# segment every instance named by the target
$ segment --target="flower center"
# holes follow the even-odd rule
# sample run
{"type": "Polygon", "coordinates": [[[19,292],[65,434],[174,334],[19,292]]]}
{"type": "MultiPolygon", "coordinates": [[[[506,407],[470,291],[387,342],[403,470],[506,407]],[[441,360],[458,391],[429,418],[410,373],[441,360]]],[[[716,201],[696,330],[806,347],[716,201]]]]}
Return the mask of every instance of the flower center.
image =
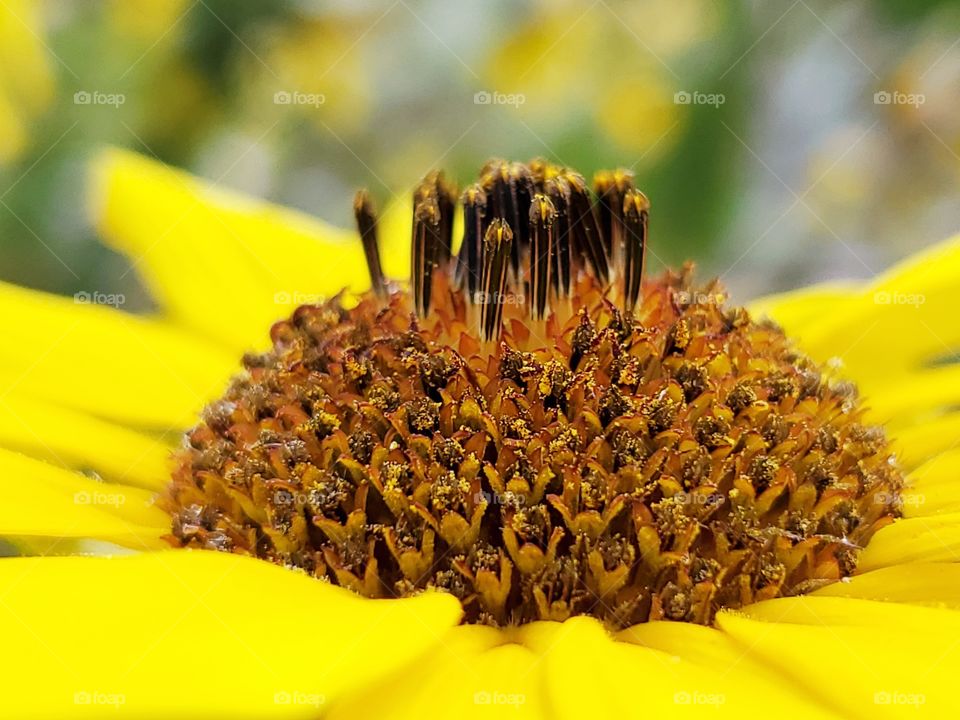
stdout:
{"type": "Polygon", "coordinates": [[[164,504],[171,514],[173,544],[250,554],[303,571],[371,597],[405,596],[433,587],[459,597],[468,621],[503,625],[589,613],[617,628],[660,618],[709,624],[717,610],[814,589],[854,572],[858,552],[878,529],[898,515],[902,480],[881,429],[862,424],[863,408],[852,385],[827,376],[772,324],[754,322],[743,309],[727,307],[716,283],[695,290],[688,267],[641,285],[649,206],[626,172],[600,174],[592,197],[581,175],[537,161],[526,165],[493,161],[463,196],[464,237],[456,254],[451,241],[456,195],[440,174],[429,175],[415,191],[412,272],[409,292],[389,284],[380,270],[375,216],[365,192],[354,203],[374,287],[349,309],[341,298],[299,308],[272,328],[272,350],[243,358],[245,370],[189,433],[164,504]]]}

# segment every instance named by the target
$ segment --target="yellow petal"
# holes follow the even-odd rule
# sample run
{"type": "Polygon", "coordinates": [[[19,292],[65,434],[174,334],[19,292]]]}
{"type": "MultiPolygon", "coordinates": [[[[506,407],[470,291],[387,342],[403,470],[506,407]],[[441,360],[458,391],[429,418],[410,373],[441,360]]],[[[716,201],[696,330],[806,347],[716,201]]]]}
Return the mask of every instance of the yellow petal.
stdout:
{"type": "Polygon", "coordinates": [[[370,286],[361,245],[353,232],[337,229],[304,214],[227,191],[217,185],[127,151],[112,148],[99,155],[94,166],[96,183],[93,211],[98,228],[109,244],[126,255],[165,311],[179,323],[238,351],[266,346],[271,323],[288,314],[291,308],[335,293],[346,287],[359,291],[370,286]]]}
{"type": "Polygon", "coordinates": [[[856,382],[876,410],[875,419],[906,427],[917,423],[926,411],[957,404],[949,388],[956,387],[957,369],[932,367],[937,361],[954,356],[960,345],[960,326],[955,321],[955,299],[960,288],[960,237],[955,237],[908,258],[858,290],[854,288],[839,303],[831,304],[831,287],[821,295],[816,289],[764,299],[755,304],[757,311],[768,313],[800,341],[801,348],[819,361],[840,360],[842,373],[856,382]]]}
{"type": "Polygon", "coordinates": [[[631,642],[618,641],[609,636],[599,622],[591,618],[577,617],[562,623],[536,623],[519,628],[523,642],[542,658],[542,673],[554,718],[607,717],[632,718],[671,717],[767,718],[774,700],[782,710],[806,717],[822,717],[826,714],[798,695],[791,696],[779,690],[777,685],[789,687],[789,682],[781,678],[772,678],[772,685],[753,674],[749,664],[739,662],[743,655],[714,665],[689,661],[685,652],[673,653],[642,645],[639,635],[623,634],[619,638],[631,638],[631,642]]]}
{"type": "Polygon", "coordinates": [[[774,707],[788,708],[791,715],[806,717],[832,717],[830,710],[810,697],[789,678],[774,672],[751,656],[745,648],[717,629],[689,623],[663,622],[652,622],[635,626],[617,634],[618,639],[665,653],[701,668],[708,668],[719,675],[720,683],[727,685],[722,691],[725,697],[723,705],[733,714],[743,717],[755,715],[767,717],[767,709],[774,707]]]}
{"type": "Polygon", "coordinates": [[[0,447],[10,448],[64,467],[94,471],[107,480],[157,490],[161,489],[169,480],[168,460],[171,450],[165,442],[82,413],[12,391],[0,399],[0,447]]]}
{"type": "Polygon", "coordinates": [[[960,344],[960,327],[955,320],[956,297],[960,289],[960,235],[914,255],[864,286],[814,288],[761,300],[754,304],[757,312],[769,314],[797,338],[802,349],[820,361],[839,360],[842,374],[858,383],[870,409],[869,421],[886,424],[898,442],[905,468],[913,468],[953,446],[960,435],[960,413],[948,411],[960,404],[960,367],[955,364],[943,365],[938,362],[955,356],[960,344]]]}
{"type": "Polygon", "coordinates": [[[960,614],[950,610],[937,610],[909,605],[823,597],[795,597],[764,602],[745,608],[742,613],[721,612],[716,620],[720,628],[739,641],[748,652],[806,689],[809,695],[833,706],[845,717],[951,717],[960,711],[960,696],[956,692],[956,677],[960,667],[960,643],[956,642],[960,614]]]}
{"type": "Polygon", "coordinates": [[[121,485],[101,483],[7,450],[0,450],[0,536],[13,536],[99,539],[138,549],[165,547],[160,537],[169,531],[169,517],[153,505],[153,493],[121,485]]]}
{"type": "Polygon", "coordinates": [[[960,513],[960,448],[953,449],[935,456],[910,473],[908,488],[903,492],[904,505],[903,509],[905,518],[922,517],[945,513],[960,513]]]}
{"type": "Polygon", "coordinates": [[[455,628],[426,656],[378,684],[375,694],[363,688],[332,706],[331,718],[473,718],[507,717],[512,718],[545,718],[539,683],[540,673],[535,656],[528,650],[516,644],[507,644],[503,632],[489,627],[469,625],[455,628]]]}
{"type": "Polygon", "coordinates": [[[0,314],[4,319],[4,338],[0,348],[0,393],[16,391],[121,422],[164,428],[190,426],[202,405],[219,395],[231,375],[239,368],[238,358],[214,348],[201,340],[157,321],[125,313],[111,307],[87,304],[70,299],[0,283],[0,314]]]}
{"type": "Polygon", "coordinates": [[[865,288],[856,299],[830,315],[829,322],[818,325],[803,335],[803,347],[821,361],[835,356],[842,358],[848,374],[867,390],[888,386],[894,376],[917,369],[939,358],[951,355],[960,345],[960,325],[955,320],[956,295],[960,287],[960,237],[955,237],[914,256],[890,269],[865,288]]]}
{"type": "Polygon", "coordinates": [[[802,341],[803,335],[816,325],[829,320],[843,304],[856,299],[862,291],[860,287],[852,283],[837,282],[820,284],[754,300],[748,307],[754,318],[761,319],[765,317],[773,319],[790,335],[802,341]]]}
{"type": "Polygon", "coordinates": [[[231,718],[316,717],[344,691],[366,685],[374,692],[381,677],[406,665],[438,644],[460,616],[460,605],[452,596],[430,593],[408,600],[364,600],[346,591],[262,561],[237,555],[198,551],[173,551],[120,558],[13,558],[0,560],[0,632],[5,640],[0,672],[4,680],[4,713],[17,718],[124,717],[227,717],[231,718]]]}
{"type": "Polygon", "coordinates": [[[913,370],[896,381],[876,388],[865,401],[871,410],[870,418],[872,422],[885,424],[895,434],[920,424],[939,411],[960,405],[960,365],[947,365],[913,370]]]}
{"type": "Polygon", "coordinates": [[[855,598],[809,595],[774,599],[746,606],[736,612],[752,619],[776,623],[810,625],[834,628],[851,627],[875,628],[896,617],[899,631],[915,631],[933,634],[951,632],[960,627],[960,613],[946,608],[936,608],[855,598]]]}
{"type": "Polygon", "coordinates": [[[862,572],[899,564],[919,562],[960,562],[960,512],[933,516],[902,519],[881,529],[875,534],[861,554],[858,563],[858,570],[862,572]]]}
{"type": "Polygon", "coordinates": [[[917,467],[942,453],[955,447],[960,437],[960,412],[951,412],[920,422],[896,432],[894,439],[904,468],[909,469],[917,467]]]}
{"type": "Polygon", "coordinates": [[[870,600],[916,604],[960,609],[960,564],[946,563],[910,563],[863,573],[829,585],[814,592],[813,596],[856,598],[870,600]]]}

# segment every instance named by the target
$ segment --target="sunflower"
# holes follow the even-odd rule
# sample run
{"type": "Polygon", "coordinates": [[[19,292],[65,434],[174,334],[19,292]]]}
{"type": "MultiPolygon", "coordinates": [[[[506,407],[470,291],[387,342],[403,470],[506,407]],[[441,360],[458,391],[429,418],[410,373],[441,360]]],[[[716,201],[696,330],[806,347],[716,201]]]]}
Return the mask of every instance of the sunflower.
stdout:
{"type": "Polygon", "coordinates": [[[441,173],[429,174],[415,189],[413,223],[403,202],[378,217],[367,193],[355,200],[360,235],[224,191],[138,155],[110,149],[95,159],[93,213],[102,237],[129,260],[157,301],[154,315],[126,314],[121,297],[93,290],[65,298],[2,284],[4,331],[0,369],[0,532],[14,555],[0,561],[5,715],[13,717],[397,717],[769,716],[776,713],[817,717],[952,716],[960,706],[954,686],[960,663],[960,496],[956,489],[960,330],[952,311],[960,285],[960,240],[946,241],[869,282],[821,286],[758,301],[748,310],[730,307],[719,284],[695,285],[689,268],[643,279],[650,206],[627,172],[600,173],[593,194],[580,174],[545,163],[490,162],[460,199],[441,173]],[[409,289],[391,281],[412,267],[409,289]]]}

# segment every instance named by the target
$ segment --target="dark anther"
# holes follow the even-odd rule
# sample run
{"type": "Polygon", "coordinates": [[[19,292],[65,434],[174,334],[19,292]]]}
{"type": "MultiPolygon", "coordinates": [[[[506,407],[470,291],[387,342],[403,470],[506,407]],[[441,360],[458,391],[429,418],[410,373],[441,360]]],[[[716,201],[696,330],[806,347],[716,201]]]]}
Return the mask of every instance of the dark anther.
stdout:
{"type": "Polygon", "coordinates": [[[600,225],[604,240],[607,254],[615,267],[620,267],[622,260],[623,224],[623,212],[625,197],[628,190],[634,187],[634,175],[630,170],[618,169],[614,171],[603,171],[596,174],[594,180],[594,188],[597,195],[597,204],[599,211],[600,225]]]}
{"type": "Polygon", "coordinates": [[[588,265],[603,286],[609,281],[608,253],[604,243],[604,238],[590,194],[583,177],[577,173],[567,172],[564,176],[569,189],[569,224],[572,242],[572,251],[577,260],[577,267],[588,265]]]}
{"type": "Polygon", "coordinates": [[[559,177],[545,183],[546,194],[554,207],[555,215],[554,249],[551,256],[551,286],[557,298],[566,298],[570,295],[572,279],[572,251],[569,210],[570,204],[570,187],[564,178],[559,177]]]}
{"type": "Polygon", "coordinates": [[[624,289],[624,308],[629,313],[633,311],[640,293],[644,265],[649,216],[649,202],[643,193],[632,188],[626,191],[623,209],[622,255],[623,259],[624,289]]]}
{"type": "Polygon", "coordinates": [[[487,224],[486,220],[487,196],[483,189],[478,183],[465,189],[462,197],[464,226],[464,234],[459,254],[458,277],[461,287],[465,286],[472,301],[479,288],[482,270],[481,262],[483,241],[487,224]]]}
{"type": "Polygon", "coordinates": [[[492,204],[492,216],[500,218],[510,227],[514,237],[514,242],[511,247],[511,266],[515,276],[519,277],[522,257],[529,244],[527,218],[533,193],[532,181],[530,171],[526,165],[516,162],[511,163],[501,160],[490,160],[481,172],[481,182],[492,204]]]}
{"type": "Polygon", "coordinates": [[[531,241],[530,258],[530,290],[533,301],[528,304],[534,319],[543,319],[546,311],[552,271],[553,259],[557,254],[555,227],[556,213],[553,203],[545,195],[537,194],[533,199],[529,212],[530,237],[531,241]]]}
{"type": "Polygon", "coordinates": [[[513,243],[513,234],[509,226],[502,219],[496,218],[490,225],[484,238],[481,286],[479,301],[481,322],[481,336],[488,341],[498,335],[501,327],[503,307],[506,297],[506,287],[508,264],[513,243]]]}
{"type": "Polygon", "coordinates": [[[364,188],[356,193],[353,205],[355,217],[363,248],[373,290],[378,296],[384,296],[386,292],[386,284],[381,265],[377,232],[377,218],[369,194],[364,188]]]}
{"type": "Polygon", "coordinates": [[[432,289],[433,271],[437,264],[442,242],[441,235],[442,231],[439,205],[434,197],[426,197],[417,204],[414,211],[414,217],[412,251],[412,270],[411,275],[415,307],[419,317],[426,317],[430,307],[432,289]]]}

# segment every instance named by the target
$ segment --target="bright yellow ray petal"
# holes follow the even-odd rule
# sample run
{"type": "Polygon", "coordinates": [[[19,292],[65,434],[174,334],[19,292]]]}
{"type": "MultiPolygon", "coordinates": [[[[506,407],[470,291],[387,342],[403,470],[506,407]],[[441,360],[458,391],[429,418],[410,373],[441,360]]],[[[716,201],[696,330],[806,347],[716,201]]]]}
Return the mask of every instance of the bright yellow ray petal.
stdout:
{"type": "Polygon", "coordinates": [[[198,551],[141,554],[125,558],[13,558],[0,560],[0,630],[5,641],[0,673],[4,679],[4,712],[17,718],[124,717],[228,717],[233,718],[316,717],[343,692],[365,684],[375,693],[378,680],[434,648],[460,617],[459,604],[452,596],[432,593],[405,600],[364,600],[346,591],[268,563],[238,555],[198,551]]]}
{"type": "Polygon", "coordinates": [[[306,215],[227,191],[217,185],[127,151],[112,149],[103,152],[95,161],[96,184],[93,211],[98,228],[109,243],[127,256],[161,305],[177,322],[238,351],[267,345],[270,324],[289,313],[291,308],[335,293],[346,286],[358,291],[370,286],[361,245],[355,233],[330,226],[306,215]]]}
{"type": "Polygon", "coordinates": [[[776,623],[822,626],[833,628],[850,627],[878,627],[895,618],[900,630],[924,632],[932,634],[956,632],[960,627],[960,613],[947,608],[937,608],[856,598],[806,595],[808,596],[783,597],[746,606],[737,612],[752,619],[776,623]]]}
{"type": "Polygon", "coordinates": [[[802,340],[802,335],[810,328],[827,321],[846,303],[856,299],[863,290],[857,284],[841,282],[819,284],[758,299],[750,303],[748,308],[753,316],[758,319],[766,317],[774,320],[789,334],[802,340]]]}
{"type": "Polygon", "coordinates": [[[537,661],[531,651],[514,644],[507,644],[503,632],[486,626],[469,625],[455,628],[425,657],[378,684],[376,694],[364,689],[350,695],[332,707],[332,718],[487,718],[547,718],[542,706],[537,661]]]}
{"type": "Polygon", "coordinates": [[[812,328],[803,335],[803,347],[817,359],[824,360],[836,356],[841,357],[850,375],[866,390],[880,389],[887,386],[897,375],[914,370],[938,358],[951,355],[960,347],[960,325],[955,320],[956,296],[960,286],[960,237],[955,237],[914,256],[890,269],[863,290],[858,298],[844,307],[843,311],[832,314],[828,322],[812,328]]]}
{"type": "Polygon", "coordinates": [[[55,464],[80,470],[93,470],[106,480],[157,490],[161,489],[169,480],[168,463],[171,447],[162,441],[82,413],[15,392],[0,397],[0,446],[20,451],[55,464]]]}
{"type": "Polygon", "coordinates": [[[765,709],[773,707],[789,708],[790,715],[808,717],[832,717],[831,711],[806,695],[802,689],[781,674],[772,672],[762,664],[757,662],[743,647],[717,629],[689,623],[663,622],[652,622],[635,626],[617,634],[617,639],[662,652],[702,668],[710,668],[719,675],[721,681],[730,685],[723,691],[726,696],[724,705],[741,717],[748,717],[752,714],[764,715],[765,709]]]}
{"type": "Polygon", "coordinates": [[[798,341],[802,349],[821,362],[839,361],[842,374],[857,382],[870,408],[870,421],[887,425],[894,436],[905,434],[910,442],[901,443],[908,466],[924,461],[960,440],[960,421],[953,415],[938,416],[945,410],[960,404],[960,366],[935,364],[945,358],[954,357],[960,348],[960,326],[955,321],[955,300],[960,288],[960,237],[956,237],[911,257],[887,271],[868,284],[819,286],[758,300],[752,307],[756,314],[772,316],[798,341]]]}
{"type": "Polygon", "coordinates": [[[814,592],[812,596],[840,597],[926,605],[960,610],[960,564],[946,563],[910,563],[863,573],[829,585],[814,592]]]}
{"type": "Polygon", "coordinates": [[[194,337],[158,321],[124,313],[111,307],[77,304],[74,300],[0,283],[0,314],[4,319],[4,340],[0,347],[0,397],[13,390],[121,422],[158,427],[185,427],[192,423],[199,408],[218,394],[239,366],[237,358],[194,337]]]}
{"type": "Polygon", "coordinates": [[[591,618],[577,617],[562,623],[536,623],[521,627],[519,633],[525,644],[542,657],[542,673],[549,697],[549,706],[557,718],[612,717],[625,718],[678,717],[768,718],[771,704],[805,717],[831,717],[826,712],[803,700],[802,696],[781,692],[776,685],[790,687],[782,678],[770,678],[775,684],[769,685],[752,673],[748,663],[732,658],[714,665],[689,661],[686,652],[666,652],[638,641],[639,635],[623,634],[620,638],[631,638],[632,642],[616,641],[608,635],[599,622],[591,618]]]}
{"type": "Polygon", "coordinates": [[[960,365],[945,365],[926,369],[917,369],[888,384],[878,387],[865,400],[870,409],[871,422],[884,424],[896,432],[918,425],[926,418],[940,410],[960,406],[960,365]]]}
{"type": "Polygon", "coordinates": [[[138,488],[98,482],[29,457],[5,450],[0,450],[0,536],[13,536],[99,539],[138,549],[165,547],[159,537],[169,531],[169,518],[152,504],[153,494],[138,488]]]}
{"type": "Polygon", "coordinates": [[[945,452],[957,448],[960,443],[960,412],[955,411],[927,419],[914,425],[897,431],[894,437],[895,447],[899,452],[902,467],[909,470],[915,468],[945,452]]]}
{"type": "Polygon", "coordinates": [[[904,492],[904,516],[910,518],[949,513],[960,513],[960,446],[935,456],[910,473],[909,486],[904,492]]]}
{"type": "Polygon", "coordinates": [[[950,513],[936,516],[901,519],[881,529],[875,534],[861,554],[857,566],[860,572],[907,563],[924,562],[960,562],[960,513],[950,513]]]}
{"type": "Polygon", "coordinates": [[[957,641],[958,613],[915,606],[837,598],[796,597],[780,599],[746,607],[742,613],[722,612],[717,617],[718,626],[741,643],[745,650],[795,682],[806,687],[810,695],[830,703],[848,717],[879,718],[924,716],[951,717],[960,711],[960,696],[956,692],[956,677],[960,667],[960,645],[957,641]]]}

